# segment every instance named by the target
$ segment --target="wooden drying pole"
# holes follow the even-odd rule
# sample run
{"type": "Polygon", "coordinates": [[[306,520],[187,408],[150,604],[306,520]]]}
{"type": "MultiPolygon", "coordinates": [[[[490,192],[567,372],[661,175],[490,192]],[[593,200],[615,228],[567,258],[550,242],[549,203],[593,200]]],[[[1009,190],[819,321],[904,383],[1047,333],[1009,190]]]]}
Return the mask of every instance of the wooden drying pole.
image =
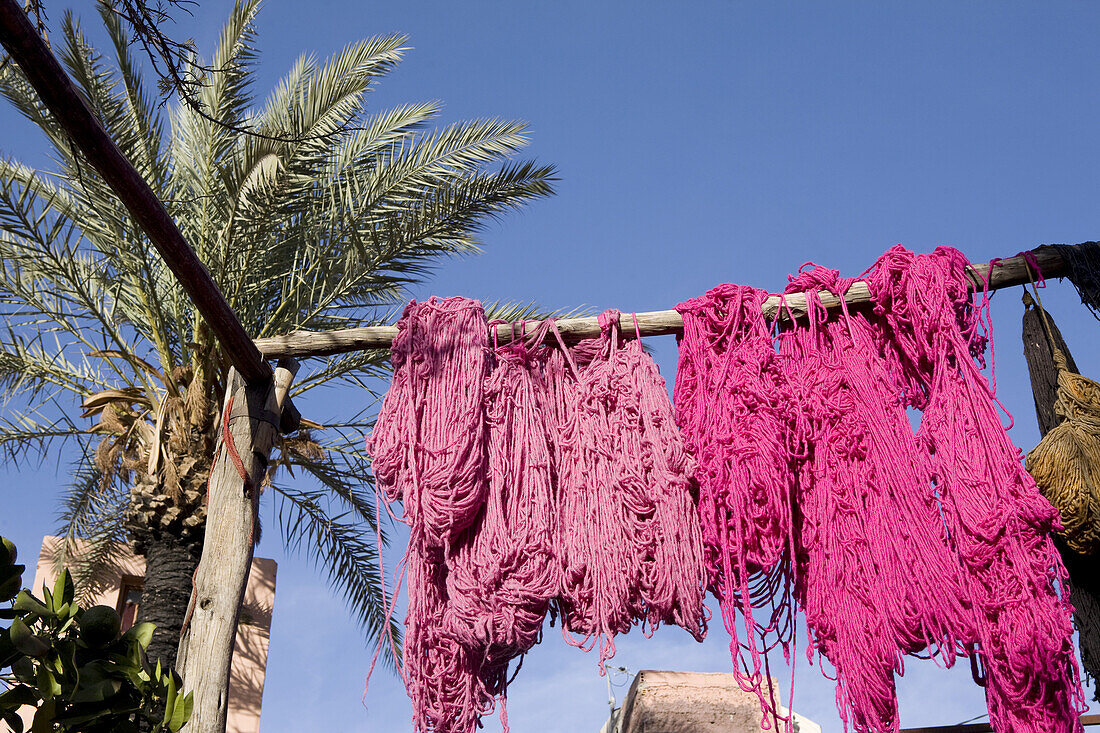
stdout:
{"type": "Polygon", "coordinates": [[[294,430],[297,413],[285,398],[297,364],[283,363],[275,376],[212,279],[152,189],[114,143],[16,0],[0,0],[0,41],[70,139],[119,198],[153,244],[211,328],[233,366],[228,379],[226,407],[236,404],[218,443],[219,462],[211,469],[206,537],[194,585],[200,592],[192,598],[191,630],[181,642],[179,669],[186,689],[195,692],[195,708],[186,728],[190,733],[221,733],[225,730],[229,672],[238,617],[252,557],[256,494],[250,496],[246,486],[261,479],[280,423],[287,430],[294,430]],[[242,477],[227,455],[226,445],[233,445],[250,480],[242,477]]]}
{"type": "MultiPolygon", "coordinates": [[[[901,729],[900,733],[992,733],[993,729],[989,723],[972,723],[955,725],[912,728],[901,729]]],[[[1083,726],[1100,724],[1100,715],[1093,714],[1081,716],[1080,721],[1083,726]]]]}
{"type": "MultiPolygon", "coordinates": [[[[313,357],[371,349],[388,349],[398,330],[393,326],[375,326],[326,332],[297,331],[286,335],[255,340],[255,344],[266,358],[313,357]]],[[[1025,284],[1030,281],[1028,264],[1023,256],[1002,259],[998,264],[988,263],[972,265],[969,269],[974,289],[981,290],[988,277],[990,289],[999,289],[1025,284]]],[[[640,336],[682,334],[683,318],[674,310],[633,313],[623,313],[620,317],[621,332],[627,335],[634,334],[636,316],[640,336]]],[[[600,336],[600,330],[596,317],[555,320],[557,328],[567,342],[600,336]]],[[[1059,277],[1066,274],[1066,265],[1054,248],[1038,248],[1031,253],[1045,277],[1059,277]]],[[[856,281],[843,297],[849,306],[857,307],[873,302],[866,282],[856,281]]],[[[511,340],[514,331],[520,333],[520,324],[502,324],[496,326],[498,339],[501,343],[511,340]]],[[[779,296],[772,296],[763,303],[764,315],[770,319],[780,314],[781,302],[779,296]]],[[[806,298],[804,294],[785,295],[786,306],[796,312],[805,312],[806,298]]],[[[834,309],[840,307],[841,299],[829,292],[823,291],[818,295],[826,308],[834,309]]],[[[522,333],[535,333],[541,325],[541,321],[523,321],[522,333]]]]}

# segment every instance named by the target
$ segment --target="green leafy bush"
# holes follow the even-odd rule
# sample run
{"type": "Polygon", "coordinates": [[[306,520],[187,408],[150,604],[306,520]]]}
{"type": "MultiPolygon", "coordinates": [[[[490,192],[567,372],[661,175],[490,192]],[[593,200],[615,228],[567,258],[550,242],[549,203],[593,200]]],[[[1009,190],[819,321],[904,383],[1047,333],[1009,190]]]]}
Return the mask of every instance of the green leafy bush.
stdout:
{"type": "Polygon", "coordinates": [[[179,731],[190,716],[193,696],[179,694],[181,680],[175,672],[150,663],[145,652],[153,633],[153,624],[139,623],[121,635],[118,614],[113,608],[101,605],[82,610],[74,601],[74,586],[68,570],[62,571],[52,590],[44,586],[42,599],[20,588],[24,565],[18,565],[15,545],[0,537],[0,602],[11,601],[10,607],[0,607],[0,619],[10,620],[10,626],[0,629],[0,690],[0,717],[17,733],[25,728],[17,710],[27,704],[36,708],[30,733],[96,733],[138,731],[138,721],[149,721],[152,731],[179,731]]]}

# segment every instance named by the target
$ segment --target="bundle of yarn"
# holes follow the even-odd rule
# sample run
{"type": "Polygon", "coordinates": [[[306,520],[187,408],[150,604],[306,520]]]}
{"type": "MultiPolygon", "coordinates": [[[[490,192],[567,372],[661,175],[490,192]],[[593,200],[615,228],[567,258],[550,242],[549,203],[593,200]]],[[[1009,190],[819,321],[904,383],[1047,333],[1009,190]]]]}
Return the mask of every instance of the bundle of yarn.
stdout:
{"type": "MultiPolygon", "coordinates": [[[[1048,534],[1057,524],[1056,512],[1037,490],[1000,423],[993,392],[975,360],[984,352],[983,309],[971,307],[965,257],[948,247],[921,257],[896,246],[882,257],[866,278],[875,303],[874,313],[828,318],[814,293],[825,288],[842,296],[850,283],[818,267],[792,279],[789,292],[808,292],[806,313],[781,334],[777,358],[770,357],[771,339],[752,346],[766,375],[748,373],[704,391],[695,376],[707,368],[721,379],[747,361],[744,347],[723,341],[723,321],[738,309],[724,303],[707,312],[692,301],[683,305],[685,327],[676,395],[677,416],[693,450],[715,458],[711,464],[697,453],[707,558],[733,558],[724,568],[710,568],[711,587],[721,602],[727,628],[735,627],[734,608],[757,626],[744,632],[748,639],[774,632],[774,611],[760,620],[749,605],[775,609],[787,605],[784,583],[772,584],[773,595],[762,599],[727,581],[728,569],[741,567],[758,577],[790,576],[810,635],[810,650],[827,658],[837,671],[837,702],[846,727],[859,731],[898,731],[894,675],[904,671],[904,655],[926,651],[948,667],[961,655],[970,656],[977,680],[984,685],[995,731],[1075,731],[1081,704],[1080,684],[1072,653],[1070,611],[1055,589],[1065,575],[1048,534]],[[704,508],[743,501],[745,475],[765,485],[755,491],[774,512],[769,546],[786,549],[776,567],[754,567],[730,530],[739,520],[713,516],[704,508]],[[749,474],[742,467],[772,445],[786,451],[749,474]],[[717,416],[730,415],[711,438],[703,428],[717,416]],[[913,431],[906,408],[922,411],[919,430],[913,431]],[[761,412],[772,416],[769,429],[761,425],[761,412]],[[768,399],[754,397],[763,381],[768,399]]],[[[740,316],[764,334],[758,294],[740,316]]]]}
{"type": "Polygon", "coordinates": [[[418,731],[472,731],[480,715],[492,712],[494,700],[483,678],[499,676],[485,666],[484,656],[461,644],[456,634],[442,634],[449,605],[448,560],[466,540],[469,528],[479,520],[488,493],[490,457],[487,449],[486,386],[493,362],[483,310],[478,303],[461,298],[431,299],[423,303],[412,302],[406,307],[390,351],[395,374],[367,446],[378,487],[391,502],[400,500],[410,535],[405,557],[407,602],[402,675],[413,705],[413,723],[418,731]]]}
{"type": "Polygon", "coordinates": [[[637,338],[624,344],[619,334],[619,311],[611,310],[599,315],[602,337],[554,353],[547,367],[552,387],[551,408],[555,419],[559,501],[555,546],[562,567],[562,587],[559,602],[565,641],[587,650],[598,643],[600,666],[614,654],[614,636],[640,621],[647,636],[662,623],[676,623],[701,640],[704,632],[702,538],[692,494],[694,466],[679,435],[663,378],[637,338]]]}
{"type": "Polygon", "coordinates": [[[1080,681],[1072,646],[1071,608],[1058,594],[1056,586],[1065,582],[1065,572],[1049,534],[1059,528],[1056,510],[1041,495],[1002,426],[993,389],[979,369],[986,341],[983,331],[988,305],[986,293],[976,310],[971,302],[967,259],[957,250],[940,246],[930,255],[918,256],[898,246],[885,253],[867,278],[885,342],[894,345],[910,405],[923,412],[917,436],[930,458],[932,476],[952,548],[963,567],[975,625],[975,658],[981,662],[991,723],[1000,731],[1077,731],[1082,704],[1080,681]]]}
{"type": "Polygon", "coordinates": [[[1048,432],[1027,456],[1026,467],[1047,499],[1058,509],[1063,527],[1062,536],[1070,550],[1081,555],[1093,555],[1100,546],[1100,384],[1069,370],[1065,355],[1060,351],[1054,351],[1054,362],[1057,369],[1057,395],[1053,411],[1063,420],[1048,432]]]}
{"type": "Polygon", "coordinates": [[[761,654],[778,644],[789,645],[793,634],[790,572],[793,542],[791,455],[785,440],[788,412],[783,379],[777,364],[777,354],[761,309],[766,291],[726,283],[677,306],[684,323],[674,395],[677,420],[688,448],[698,463],[699,513],[704,542],[704,558],[709,586],[718,599],[726,628],[731,636],[731,652],[737,659],[738,682],[745,691],[761,690],[766,677],[761,654]]]}
{"type": "MultiPolygon", "coordinates": [[[[1077,375],[1079,370],[1054,319],[1024,290],[1025,311],[1022,324],[1024,354],[1028,365],[1040,433],[1044,438],[1066,418],[1055,411],[1058,396],[1058,375],[1065,369],[1077,375]],[[1053,357],[1057,351],[1065,359],[1065,366],[1060,368],[1053,357]]],[[[1100,577],[1095,571],[1095,561],[1093,557],[1080,554],[1056,539],[1057,544],[1069,577],[1069,600],[1074,610],[1074,622],[1078,632],[1078,644],[1082,669],[1086,677],[1092,679],[1094,686],[1093,696],[1096,700],[1096,680],[1100,678],[1100,577]]],[[[1033,460],[1029,454],[1028,463],[1029,469],[1043,493],[1050,498],[1031,464],[1033,460]]],[[[1079,464],[1070,470],[1058,471],[1054,474],[1070,478],[1083,467],[1079,464]]],[[[1070,526],[1061,510],[1066,529],[1070,526]]],[[[1081,501],[1077,506],[1088,505],[1081,501]]]]}
{"type": "Polygon", "coordinates": [[[587,649],[599,643],[601,668],[614,651],[613,637],[640,623],[646,633],[662,623],[677,623],[699,638],[703,632],[701,539],[692,492],[693,465],[677,433],[663,380],[637,340],[624,343],[618,333],[618,313],[602,315],[603,336],[567,349],[514,342],[490,347],[484,311],[475,301],[451,298],[408,305],[393,345],[394,379],[369,442],[377,482],[389,501],[400,501],[411,533],[405,559],[408,604],[402,672],[412,703],[416,731],[470,733],[500,702],[505,729],[509,665],[539,641],[545,615],[554,603],[568,641],[587,649]]]}
{"type": "Polygon", "coordinates": [[[835,270],[816,268],[791,279],[787,292],[806,292],[807,315],[780,338],[781,360],[790,408],[790,438],[795,458],[797,516],[796,596],[811,637],[810,654],[816,650],[830,660],[843,683],[836,690],[842,719],[858,731],[898,730],[894,674],[903,672],[903,657],[932,646],[948,667],[973,635],[962,568],[949,548],[947,535],[933,491],[929,458],[911,429],[905,408],[870,326],[861,318],[829,319],[816,293],[824,288],[843,295],[851,281],[840,281],[835,270]]]}

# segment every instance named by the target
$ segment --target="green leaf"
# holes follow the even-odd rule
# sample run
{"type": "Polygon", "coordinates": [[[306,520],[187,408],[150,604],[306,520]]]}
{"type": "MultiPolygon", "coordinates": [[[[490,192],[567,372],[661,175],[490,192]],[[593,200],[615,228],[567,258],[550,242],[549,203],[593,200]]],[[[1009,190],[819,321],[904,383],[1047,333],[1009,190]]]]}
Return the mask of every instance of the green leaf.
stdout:
{"type": "Polygon", "coordinates": [[[22,573],[25,569],[25,565],[15,565],[5,569],[0,569],[0,577],[4,577],[0,582],[0,602],[4,602],[12,599],[21,588],[22,573]]]}
{"type": "Polygon", "coordinates": [[[37,658],[46,654],[51,648],[49,643],[34,634],[21,618],[16,617],[13,621],[9,631],[11,642],[17,650],[28,656],[37,658]]]}
{"type": "Polygon", "coordinates": [[[152,638],[153,633],[155,629],[155,624],[148,622],[140,622],[131,627],[122,638],[127,642],[136,641],[141,649],[147,649],[152,638]]]}
{"type": "Polygon", "coordinates": [[[18,651],[11,642],[8,629],[0,629],[0,670],[10,665],[13,660],[18,657],[20,653],[18,651]]]}
{"type": "Polygon", "coordinates": [[[37,681],[39,692],[45,701],[50,701],[57,695],[61,693],[61,685],[58,683],[51,670],[44,665],[39,665],[37,673],[37,681]]]}
{"type": "Polygon", "coordinates": [[[75,620],[74,612],[77,608],[74,603],[73,605],[66,604],[59,611],[59,615],[63,618],[67,615],[68,617],[58,630],[59,635],[63,633],[74,624],[75,620]]]}
{"type": "Polygon", "coordinates": [[[193,692],[188,692],[185,696],[177,699],[171,719],[168,723],[168,727],[173,733],[177,733],[189,719],[193,709],[193,692]]]}
{"type": "Polygon", "coordinates": [[[55,718],[56,704],[54,700],[45,700],[38,709],[33,719],[31,733],[53,733],[53,723],[55,718]]]}
{"type": "Polygon", "coordinates": [[[61,572],[56,580],[53,591],[53,596],[58,606],[56,610],[59,616],[62,615],[61,609],[74,601],[75,593],[75,588],[72,577],[67,568],[63,568],[61,572]]]}
{"type": "Polygon", "coordinates": [[[51,616],[50,611],[45,605],[26,590],[21,590],[16,596],[12,606],[16,610],[22,611],[44,617],[51,616]]]}
{"type": "Polygon", "coordinates": [[[169,675],[168,679],[164,715],[162,723],[165,725],[169,725],[174,713],[177,695],[177,691],[176,682],[173,675],[169,675]]]}
{"type": "Polygon", "coordinates": [[[16,685],[0,693],[0,711],[7,711],[14,710],[24,705],[33,705],[37,703],[39,698],[34,689],[25,685],[16,685]]]}
{"type": "Polygon", "coordinates": [[[20,656],[11,663],[11,670],[18,680],[27,684],[34,684],[35,678],[35,673],[34,664],[29,657],[24,656],[20,656]]]}
{"type": "Polygon", "coordinates": [[[100,702],[118,693],[122,687],[122,681],[110,678],[102,679],[80,687],[68,698],[72,703],[100,702]]]}

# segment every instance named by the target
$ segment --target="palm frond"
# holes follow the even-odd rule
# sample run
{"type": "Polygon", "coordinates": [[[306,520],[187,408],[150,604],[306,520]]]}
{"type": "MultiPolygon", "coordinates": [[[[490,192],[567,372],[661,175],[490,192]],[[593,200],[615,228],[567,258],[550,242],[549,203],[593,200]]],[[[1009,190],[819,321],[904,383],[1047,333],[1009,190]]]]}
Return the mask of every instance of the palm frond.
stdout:
{"type": "Polygon", "coordinates": [[[134,130],[135,143],[132,153],[132,161],[152,188],[163,199],[168,198],[165,188],[168,180],[168,161],[163,152],[163,124],[159,113],[160,107],[155,97],[149,93],[141,77],[138,64],[131,54],[131,40],[123,26],[121,16],[106,3],[101,3],[98,8],[100,16],[106,28],[118,62],[120,83],[124,96],[127,125],[134,130]]]}
{"type": "Polygon", "coordinates": [[[349,609],[371,638],[382,639],[386,634],[400,648],[401,629],[395,618],[385,618],[389,602],[381,586],[377,543],[370,541],[371,531],[350,510],[335,514],[326,509],[328,498],[323,491],[309,491],[283,486],[272,486],[278,497],[277,516],[287,549],[305,554],[326,571],[332,588],[343,596],[349,609]]]}
{"type": "Polygon", "coordinates": [[[59,516],[61,542],[55,547],[52,559],[55,568],[68,567],[73,578],[79,601],[86,602],[100,594],[119,561],[127,555],[125,523],[129,497],[126,489],[114,481],[108,481],[97,467],[89,454],[85,453],[73,468],[73,479],[64,496],[59,516]]]}
{"type": "Polygon", "coordinates": [[[65,416],[53,419],[47,417],[36,410],[10,410],[10,414],[0,415],[0,456],[4,461],[17,464],[31,456],[42,458],[52,454],[58,442],[86,439],[89,431],[81,428],[65,416]]]}

